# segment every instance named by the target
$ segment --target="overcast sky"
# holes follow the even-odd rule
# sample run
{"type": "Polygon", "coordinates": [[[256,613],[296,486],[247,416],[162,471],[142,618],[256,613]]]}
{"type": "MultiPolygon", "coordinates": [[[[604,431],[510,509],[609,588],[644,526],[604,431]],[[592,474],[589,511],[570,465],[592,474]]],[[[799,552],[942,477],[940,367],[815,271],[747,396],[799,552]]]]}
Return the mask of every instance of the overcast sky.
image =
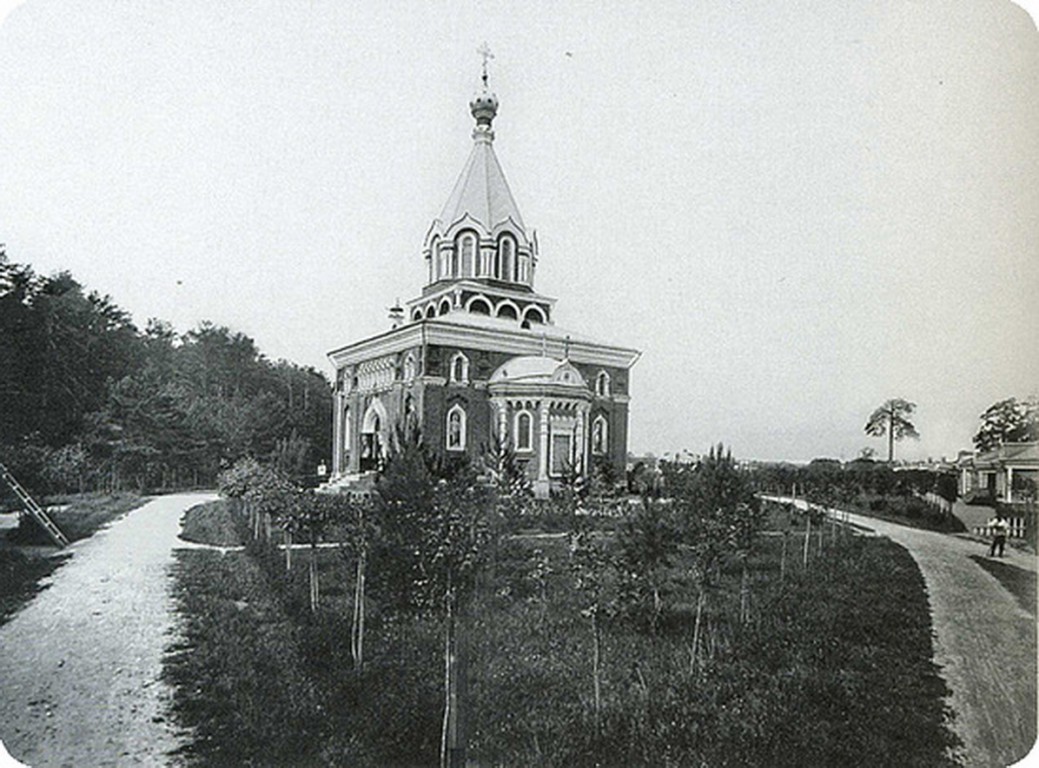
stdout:
{"type": "Polygon", "coordinates": [[[444,203],[471,147],[468,101],[478,84],[481,42],[492,48],[491,85],[500,100],[495,147],[525,221],[537,230],[541,249],[536,288],[558,299],[556,322],[579,333],[643,350],[632,376],[631,450],[700,452],[721,439],[740,457],[767,459],[853,458],[867,445],[883,454],[887,443],[862,433],[871,410],[891,396],[915,401],[921,440],[897,447],[904,458],[950,455],[970,445],[980,411],[998,399],[1039,392],[1039,36],[1030,15],[1011,2],[586,2],[192,2],[75,2],[32,0],[12,9],[0,27],[0,236],[10,258],[46,274],[64,268],[129,311],[141,326],[154,315],[185,331],[207,319],[251,335],[267,355],[330,370],[326,352],[387,328],[386,307],[419,294],[424,281],[422,237],[444,203]]]}

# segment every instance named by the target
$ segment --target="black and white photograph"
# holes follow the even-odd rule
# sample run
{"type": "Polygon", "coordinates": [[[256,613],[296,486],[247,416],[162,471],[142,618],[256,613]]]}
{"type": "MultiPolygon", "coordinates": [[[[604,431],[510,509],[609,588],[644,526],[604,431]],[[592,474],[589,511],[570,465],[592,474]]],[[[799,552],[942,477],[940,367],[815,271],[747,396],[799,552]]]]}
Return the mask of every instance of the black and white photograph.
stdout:
{"type": "Polygon", "coordinates": [[[777,768],[996,768],[1037,765],[1037,510],[1039,495],[1039,3],[1002,0],[828,2],[355,0],[14,0],[0,3],[0,768],[259,766],[777,768]]]}

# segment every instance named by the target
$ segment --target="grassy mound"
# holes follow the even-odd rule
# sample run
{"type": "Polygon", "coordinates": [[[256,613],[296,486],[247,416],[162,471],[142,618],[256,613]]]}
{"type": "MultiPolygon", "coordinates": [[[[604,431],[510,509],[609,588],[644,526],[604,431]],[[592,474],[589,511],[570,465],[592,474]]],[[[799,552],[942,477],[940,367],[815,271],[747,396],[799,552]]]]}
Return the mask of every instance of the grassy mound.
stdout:
{"type": "Polygon", "coordinates": [[[216,500],[190,508],[182,518],[180,538],[186,541],[217,546],[233,547],[243,545],[244,541],[236,527],[226,501],[216,500]]]}

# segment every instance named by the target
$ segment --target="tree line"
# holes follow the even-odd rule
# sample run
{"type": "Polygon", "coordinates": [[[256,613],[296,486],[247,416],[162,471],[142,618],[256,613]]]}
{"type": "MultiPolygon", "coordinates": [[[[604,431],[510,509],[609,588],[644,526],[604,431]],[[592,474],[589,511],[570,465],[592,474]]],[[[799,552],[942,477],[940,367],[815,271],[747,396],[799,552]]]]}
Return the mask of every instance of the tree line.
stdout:
{"type": "MultiPolygon", "coordinates": [[[[1023,399],[1012,397],[998,401],[987,408],[979,417],[981,424],[972,439],[976,451],[984,453],[1008,443],[1033,442],[1039,440],[1039,397],[1033,395],[1023,399]]],[[[886,401],[871,414],[864,428],[866,434],[876,437],[888,436],[888,462],[894,461],[894,443],[905,438],[919,439],[919,433],[910,418],[915,411],[916,404],[901,398],[894,398],[886,401]]]]}
{"type": "Polygon", "coordinates": [[[182,334],[160,319],[150,319],[143,330],[108,296],[87,289],[67,271],[41,277],[30,265],[11,262],[0,246],[0,438],[0,458],[31,491],[41,493],[212,486],[219,472],[245,455],[267,460],[298,481],[327,459],[331,438],[331,390],[325,375],[312,368],[267,359],[249,336],[206,321],[182,334]]]}

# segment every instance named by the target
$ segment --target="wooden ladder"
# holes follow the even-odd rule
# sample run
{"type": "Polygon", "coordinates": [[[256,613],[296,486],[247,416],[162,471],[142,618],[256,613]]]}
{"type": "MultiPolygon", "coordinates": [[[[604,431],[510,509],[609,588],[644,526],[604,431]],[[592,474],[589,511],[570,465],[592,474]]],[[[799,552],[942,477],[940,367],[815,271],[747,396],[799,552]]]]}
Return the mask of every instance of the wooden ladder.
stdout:
{"type": "Polygon", "coordinates": [[[69,542],[67,538],[44,511],[3,464],[0,462],[0,476],[8,484],[23,503],[26,510],[33,518],[48,534],[59,548],[68,546],[69,542]]]}

